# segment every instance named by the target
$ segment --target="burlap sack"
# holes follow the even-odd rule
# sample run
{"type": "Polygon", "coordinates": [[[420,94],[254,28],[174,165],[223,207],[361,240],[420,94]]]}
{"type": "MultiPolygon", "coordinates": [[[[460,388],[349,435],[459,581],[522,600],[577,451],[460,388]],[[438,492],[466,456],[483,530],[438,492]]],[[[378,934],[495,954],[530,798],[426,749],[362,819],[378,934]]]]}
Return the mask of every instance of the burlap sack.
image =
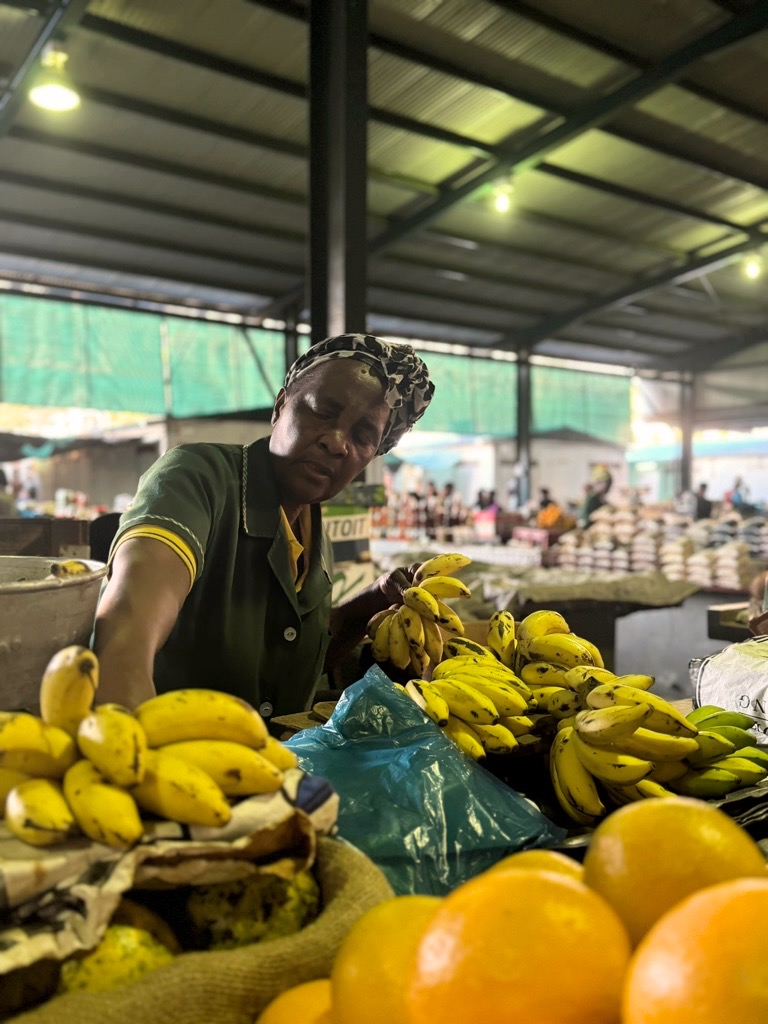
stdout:
{"type": "Polygon", "coordinates": [[[148,974],[135,984],[101,993],[74,993],[54,998],[38,1008],[13,1018],[13,1024],[191,1024],[251,1024],[269,1001],[286,988],[299,983],[328,976],[336,952],[344,936],[362,912],[393,895],[387,879],[371,861],[357,849],[340,841],[319,837],[315,869],[323,899],[323,909],[317,920],[295,935],[235,950],[182,954],[173,964],[148,974]]]}

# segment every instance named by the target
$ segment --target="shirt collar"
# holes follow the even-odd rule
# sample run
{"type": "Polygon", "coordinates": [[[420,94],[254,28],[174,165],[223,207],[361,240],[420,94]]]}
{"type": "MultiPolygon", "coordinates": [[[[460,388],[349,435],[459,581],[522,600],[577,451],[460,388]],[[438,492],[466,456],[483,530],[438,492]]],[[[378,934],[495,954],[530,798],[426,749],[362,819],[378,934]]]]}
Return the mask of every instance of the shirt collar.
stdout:
{"type": "Polygon", "coordinates": [[[274,537],[280,521],[280,503],[277,488],[277,484],[272,468],[269,452],[269,438],[265,437],[243,447],[242,481],[241,490],[241,515],[243,530],[247,535],[257,537],[274,537]]]}

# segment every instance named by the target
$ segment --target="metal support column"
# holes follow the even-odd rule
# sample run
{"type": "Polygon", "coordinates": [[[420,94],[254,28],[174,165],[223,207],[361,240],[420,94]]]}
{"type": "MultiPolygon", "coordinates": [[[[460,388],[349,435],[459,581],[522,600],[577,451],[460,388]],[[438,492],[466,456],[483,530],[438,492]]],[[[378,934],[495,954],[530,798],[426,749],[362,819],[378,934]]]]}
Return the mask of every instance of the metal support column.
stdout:
{"type": "Polygon", "coordinates": [[[310,159],[309,204],[310,210],[309,295],[313,344],[332,334],[366,331],[367,176],[367,0],[312,0],[310,7],[310,65],[309,69],[310,159]]]}
{"type": "Polygon", "coordinates": [[[680,390],[681,457],[680,462],[680,491],[691,491],[692,473],[693,434],[695,417],[695,385],[693,375],[687,374],[681,379],[680,390]]]}
{"type": "Polygon", "coordinates": [[[531,414],[531,383],[530,374],[531,370],[528,352],[519,352],[517,363],[517,459],[516,472],[518,480],[518,506],[521,507],[527,503],[531,495],[531,463],[530,440],[531,414]]]}
{"type": "Polygon", "coordinates": [[[284,345],[285,364],[286,374],[298,357],[299,353],[298,348],[298,333],[297,329],[298,317],[298,313],[295,307],[291,307],[287,312],[286,310],[284,333],[285,338],[284,345]]]}

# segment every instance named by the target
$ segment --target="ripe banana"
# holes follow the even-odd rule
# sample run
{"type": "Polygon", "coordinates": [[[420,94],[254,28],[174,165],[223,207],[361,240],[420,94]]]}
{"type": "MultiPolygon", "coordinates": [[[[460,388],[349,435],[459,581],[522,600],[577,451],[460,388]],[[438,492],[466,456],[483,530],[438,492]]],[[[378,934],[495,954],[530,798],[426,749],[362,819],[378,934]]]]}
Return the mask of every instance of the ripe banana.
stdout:
{"type": "Polygon", "coordinates": [[[519,622],[517,632],[517,638],[524,646],[535,637],[558,633],[566,634],[570,632],[570,628],[564,617],[558,611],[547,609],[540,609],[530,613],[519,622]]]}
{"type": "Polygon", "coordinates": [[[426,591],[437,599],[446,599],[467,598],[471,596],[471,592],[467,586],[460,580],[444,575],[428,577],[421,582],[420,588],[426,591]]]}
{"type": "Polygon", "coordinates": [[[89,567],[85,562],[75,559],[69,559],[62,561],[56,561],[51,563],[50,570],[51,575],[57,578],[64,578],[83,574],[91,571],[89,567]]]}
{"type": "Polygon", "coordinates": [[[436,622],[428,620],[422,620],[424,632],[424,648],[430,663],[435,666],[438,666],[443,656],[443,638],[439,627],[436,622]]]}
{"type": "Polygon", "coordinates": [[[451,576],[471,563],[471,559],[459,553],[452,552],[438,555],[431,558],[422,563],[414,575],[414,584],[419,585],[423,580],[437,576],[451,576]]]}
{"type": "Polygon", "coordinates": [[[646,719],[645,723],[648,728],[674,735],[695,736],[698,728],[688,721],[677,708],[655,694],[619,683],[611,682],[594,687],[586,696],[586,703],[593,708],[605,707],[616,704],[648,704],[651,708],[651,713],[646,719]]]}
{"type": "Polygon", "coordinates": [[[649,690],[653,685],[655,681],[655,677],[647,674],[636,674],[627,674],[619,676],[614,676],[614,679],[609,681],[616,682],[634,687],[641,690],[649,690]]]}
{"type": "Polygon", "coordinates": [[[675,779],[679,778],[686,774],[689,769],[688,761],[682,760],[673,761],[654,763],[653,769],[646,778],[657,782],[663,784],[669,783],[675,779]]]}
{"type": "Polygon", "coordinates": [[[737,754],[724,757],[709,766],[730,772],[737,776],[740,786],[754,786],[768,774],[768,769],[747,758],[741,757],[737,754]]]}
{"type": "Polygon", "coordinates": [[[397,668],[404,669],[409,668],[411,650],[402,617],[402,608],[393,615],[389,621],[389,645],[388,658],[397,668]]]}
{"type": "Polygon", "coordinates": [[[258,749],[264,745],[268,734],[265,723],[257,711],[244,700],[226,693],[209,689],[186,688],[165,693],[149,699],[135,708],[135,715],[145,732],[149,747],[158,747],[168,743],[191,739],[229,739],[258,749]]]}
{"type": "Polygon", "coordinates": [[[444,659],[446,660],[463,656],[473,656],[477,658],[484,659],[490,663],[496,665],[500,664],[488,648],[468,638],[459,636],[452,636],[444,641],[444,659]]]}
{"type": "Polygon", "coordinates": [[[727,756],[736,750],[735,744],[717,732],[700,729],[696,738],[698,749],[688,756],[689,763],[693,766],[697,766],[727,756]]]}
{"type": "Polygon", "coordinates": [[[574,633],[573,635],[582,645],[586,647],[589,652],[592,656],[594,666],[601,669],[604,669],[604,661],[601,653],[598,647],[593,643],[587,639],[574,633]]]}
{"type": "Polygon", "coordinates": [[[531,661],[540,660],[570,668],[580,665],[594,665],[594,659],[587,647],[571,634],[553,633],[555,634],[533,637],[528,643],[525,650],[525,656],[531,661]]]}
{"type": "Polygon", "coordinates": [[[490,616],[486,639],[487,645],[503,665],[511,669],[514,663],[516,647],[516,626],[514,616],[507,610],[499,610],[490,616]]]}
{"type": "Polygon", "coordinates": [[[456,635],[461,636],[464,632],[464,626],[459,616],[455,613],[451,607],[446,604],[440,599],[436,598],[438,610],[438,614],[434,620],[445,630],[456,635]]]}
{"type": "Polygon", "coordinates": [[[444,728],[445,732],[462,752],[466,754],[474,760],[479,761],[485,758],[486,752],[477,734],[470,725],[452,715],[444,728]]]}
{"type": "Polygon", "coordinates": [[[408,695],[422,710],[429,718],[439,726],[443,727],[447,724],[450,714],[449,707],[444,698],[439,695],[432,685],[424,683],[420,680],[411,680],[405,684],[405,690],[408,695]]]}
{"type": "Polygon", "coordinates": [[[677,779],[670,781],[670,787],[675,793],[707,799],[714,799],[724,796],[739,786],[739,779],[737,775],[727,770],[711,767],[704,768],[689,768],[686,774],[677,779]]]}
{"type": "Polygon", "coordinates": [[[163,818],[183,823],[214,827],[225,825],[231,818],[231,809],[221,789],[208,773],[194,765],[159,750],[152,749],[148,751],[145,775],[142,783],[133,788],[132,793],[140,807],[163,818]]]}
{"type": "Polygon", "coordinates": [[[532,689],[509,670],[494,660],[486,658],[460,656],[446,660],[434,669],[432,678],[451,678],[456,674],[465,676],[478,677],[484,680],[503,684],[515,690],[525,699],[526,703],[530,702],[532,695],[532,689]]]}
{"type": "Polygon", "coordinates": [[[605,814],[605,807],[601,800],[591,773],[586,769],[577,755],[574,745],[574,732],[572,728],[564,728],[556,733],[551,745],[549,760],[550,774],[558,801],[567,815],[580,824],[590,826],[605,814]]]}
{"type": "Polygon", "coordinates": [[[446,679],[441,679],[428,684],[435,692],[445,700],[452,716],[470,724],[477,722],[483,724],[497,724],[500,716],[494,704],[486,697],[473,687],[446,679]]]}
{"type": "Polygon", "coordinates": [[[378,662],[383,662],[389,659],[389,642],[391,622],[395,613],[392,613],[381,620],[377,627],[375,634],[372,641],[371,650],[372,657],[378,662]]]}
{"type": "Polygon", "coordinates": [[[415,611],[424,618],[433,621],[438,621],[440,614],[437,598],[420,586],[413,586],[405,590],[403,596],[404,604],[415,611]]]}
{"type": "Polygon", "coordinates": [[[5,824],[16,837],[32,846],[47,846],[63,842],[78,834],[77,824],[58,781],[44,778],[32,778],[18,784],[7,793],[5,804],[5,824]]]}
{"type": "Polygon", "coordinates": [[[517,740],[511,731],[500,722],[495,725],[485,725],[477,723],[472,725],[472,729],[477,735],[486,753],[502,755],[509,754],[515,751],[517,747],[517,740]]]}
{"type": "Polygon", "coordinates": [[[127,848],[136,844],[143,836],[143,826],[134,797],[126,790],[109,782],[89,760],[84,759],[79,761],[68,770],[63,781],[64,796],[81,831],[94,841],[116,848],[127,848]]]}
{"type": "Polygon", "coordinates": [[[583,741],[575,731],[571,739],[580,760],[589,773],[606,782],[621,785],[634,784],[649,774],[653,767],[652,763],[646,759],[641,759],[612,748],[597,747],[583,741]]]}
{"type": "Polygon", "coordinates": [[[528,709],[528,702],[521,692],[504,682],[485,677],[481,670],[477,672],[465,671],[456,671],[441,678],[449,681],[469,686],[489,699],[497,711],[498,715],[512,716],[525,714],[528,709]]]}
{"type": "Polygon", "coordinates": [[[22,782],[26,781],[32,777],[28,774],[10,769],[0,768],[0,818],[4,812],[5,803],[7,795],[13,788],[22,782]]]}
{"type": "Polygon", "coordinates": [[[108,703],[98,707],[81,721],[77,735],[77,742],[81,753],[95,765],[108,781],[117,785],[129,787],[140,782],[144,774],[147,745],[146,733],[129,709],[114,703],[108,703]]]}
{"type": "Polygon", "coordinates": [[[164,753],[201,769],[211,777],[227,797],[242,797],[274,792],[281,788],[284,781],[284,773],[259,751],[239,743],[226,740],[190,740],[169,744],[159,749],[164,753]]]}
{"type": "Polygon", "coordinates": [[[604,708],[580,711],[575,717],[575,729],[580,737],[596,746],[608,746],[619,742],[624,738],[630,736],[650,713],[651,709],[646,705],[616,705],[604,708]]]}
{"type": "Polygon", "coordinates": [[[697,737],[679,736],[660,732],[641,726],[630,735],[617,742],[617,746],[626,753],[650,760],[656,765],[661,762],[676,761],[689,757],[698,750],[697,737]]]}
{"type": "Polygon", "coordinates": [[[621,786],[604,783],[604,787],[613,801],[619,806],[648,798],[656,798],[675,797],[675,793],[649,778],[645,778],[632,785],[621,786]]]}
{"type": "Polygon", "coordinates": [[[537,661],[524,664],[520,671],[520,677],[529,687],[548,686],[554,686],[574,688],[567,682],[568,670],[563,666],[555,665],[545,661],[537,661]]]}
{"type": "Polygon", "coordinates": [[[0,714],[0,768],[24,773],[34,777],[61,779],[65,772],[78,758],[77,746],[71,735],[59,727],[43,722],[41,718],[25,712],[0,714]]]}
{"type": "Polygon", "coordinates": [[[393,613],[399,609],[400,605],[392,605],[387,608],[374,614],[369,620],[366,627],[366,635],[372,640],[375,638],[378,628],[384,620],[390,617],[393,613]]]}
{"type": "MultiPolygon", "coordinates": [[[[585,693],[594,686],[604,682],[616,681],[618,677],[612,672],[606,669],[595,666],[578,665],[564,671],[565,678],[562,684],[581,693],[585,693]]],[[[537,665],[541,663],[535,662],[531,665],[537,665]]]]}
{"type": "Polygon", "coordinates": [[[424,644],[425,636],[423,623],[424,621],[419,613],[415,611],[411,607],[404,605],[399,611],[399,617],[404,627],[406,635],[411,651],[418,650],[424,650],[424,644]]]}
{"type": "Polygon", "coordinates": [[[518,715],[516,716],[502,716],[499,720],[499,724],[504,726],[517,738],[531,732],[534,727],[534,722],[532,718],[526,715],[518,715]]]}
{"type": "Polygon", "coordinates": [[[534,691],[533,698],[536,707],[552,715],[557,719],[562,719],[575,716],[582,708],[580,697],[574,691],[561,687],[542,687],[534,691]]]}
{"type": "Polygon", "coordinates": [[[298,766],[298,759],[295,753],[281,742],[271,735],[267,737],[265,745],[259,749],[259,753],[279,769],[283,772],[298,766]]]}
{"type": "Polygon", "coordinates": [[[712,705],[707,705],[693,709],[687,716],[688,720],[699,727],[709,730],[725,726],[736,727],[747,730],[751,729],[755,723],[755,717],[740,712],[728,710],[712,705]]]}
{"type": "Polygon", "coordinates": [[[410,667],[416,677],[420,679],[425,677],[429,663],[429,659],[425,649],[423,647],[419,648],[412,648],[410,652],[410,667]]]}
{"type": "Polygon", "coordinates": [[[58,651],[49,661],[43,674],[39,692],[41,716],[46,723],[58,726],[74,737],[80,721],[91,709],[99,683],[98,659],[93,652],[83,646],[71,645],[58,651]]]}

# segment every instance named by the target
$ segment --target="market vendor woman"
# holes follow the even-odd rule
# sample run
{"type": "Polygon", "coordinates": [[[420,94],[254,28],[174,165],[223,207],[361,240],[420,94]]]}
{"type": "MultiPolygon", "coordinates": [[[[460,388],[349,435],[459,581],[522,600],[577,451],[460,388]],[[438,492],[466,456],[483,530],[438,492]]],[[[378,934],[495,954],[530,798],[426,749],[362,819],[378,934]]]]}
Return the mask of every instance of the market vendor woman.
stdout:
{"type": "Polygon", "coordinates": [[[333,498],[377,456],[388,452],[425,412],[434,390],[425,365],[408,345],[394,345],[368,335],[341,335],[314,345],[292,365],[274,403],[271,435],[246,446],[206,443],[181,445],[166,452],[142,477],[134,501],[121,519],[110,553],[110,573],[97,610],[93,645],[101,666],[98,699],[134,706],[158,692],[185,687],[209,687],[242,696],[268,717],[304,710],[321,676],[337,654],[360,640],[370,615],[401,599],[413,570],[398,570],[380,577],[366,590],[331,608],[332,553],[321,523],[320,502],[333,498]]]}

